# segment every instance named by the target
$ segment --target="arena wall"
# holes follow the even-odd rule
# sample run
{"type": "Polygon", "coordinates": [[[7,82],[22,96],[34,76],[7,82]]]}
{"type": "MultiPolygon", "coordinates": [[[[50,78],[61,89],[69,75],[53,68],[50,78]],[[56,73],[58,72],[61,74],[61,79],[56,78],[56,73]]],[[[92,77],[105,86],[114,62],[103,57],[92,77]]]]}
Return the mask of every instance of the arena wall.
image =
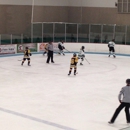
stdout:
{"type": "MultiPolygon", "coordinates": [[[[34,9],[33,22],[61,22],[78,23],[99,24],[109,24],[126,25],[130,25],[129,20],[130,22],[130,15],[128,14],[119,14],[115,5],[116,0],[79,0],[34,0],[34,9]]],[[[1,0],[0,5],[0,34],[19,34],[30,35],[31,29],[32,6],[32,4],[33,0],[1,0]]]]}
{"type": "MultiPolygon", "coordinates": [[[[85,51],[86,53],[99,54],[107,54],[109,53],[109,49],[107,44],[103,44],[87,43],[64,43],[65,49],[64,51],[68,53],[68,52],[70,53],[74,53],[74,52],[78,53],[81,47],[81,46],[85,46],[85,51]]],[[[13,54],[13,55],[18,53],[19,55],[22,51],[23,53],[24,48],[27,46],[29,47],[32,53],[43,53],[44,49],[44,47],[46,43],[29,43],[27,44],[14,44],[4,45],[0,45],[0,54],[2,57],[2,54],[13,54]]],[[[115,53],[119,55],[126,55],[130,56],[130,46],[126,45],[116,45],[115,48],[115,53]]],[[[53,43],[54,45],[54,52],[58,52],[59,51],[58,47],[58,43],[53,43]]]]}
{"type": "MultiPolygon", "coordinates": [[[[71,52],[79,52],[79,51],[81,47],[81,46],[85,46],[85,51],[89,53],[97,53],[101,54],[99,53],[103,54],[107,54],[109,53],[109,49],[107,44],[101,44],[87,43],[64,43],[65,48],[71,52]]],[[[128,45],[116,45],[115,48],[115,53],[118,54],[126,54],[130,55],[130,46],[128,45]]]]}
{"type": "MultiPolygon", "coordinates": [[[[108,54],[109,52],[108,44],[105,44],[101,43],[103,44],[95,43],[97,44],[93,43],[64,43],[65,49],[64,51],[67,52],[72,53],[76,52],[77,54],[80,50],[81,46],[85,46],[85,51],[86,53],[99,54],[108,54]]],[[[115,53],[119,55],[126,55],[130,56],[130,46],[128,45],[115,45],[115,53]]],[[[44,50],[44,45],[47,43],[38,43],[38,47],[36,48],[38,48],[38,52],[43,52],[44,50]]],[[[53,43],[54,45],[54,52],[55,52],[59,51],[58,47],[58,43],[53,43]]]]}

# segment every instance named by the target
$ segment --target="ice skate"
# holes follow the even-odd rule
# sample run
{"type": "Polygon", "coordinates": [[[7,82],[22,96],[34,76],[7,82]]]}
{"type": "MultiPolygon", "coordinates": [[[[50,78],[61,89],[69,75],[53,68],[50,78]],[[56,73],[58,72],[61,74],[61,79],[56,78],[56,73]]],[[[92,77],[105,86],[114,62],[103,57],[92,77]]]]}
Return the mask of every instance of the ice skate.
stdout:
{"type": "Polygon", "coordinates": [[[69,77],[71,73],[69,73],[68,75],[69,77]]]}
{"type": "Polygon", "coordinates": [[[23,62],[22,61],[21,66],[23,66],[23,62]]]}
{"type": "Polygon", "coordinates": [[[80,65],[83,65],[81,62],[80,65]]]}
{"type": "Polygon", "coordinates": [[[107,123],[111,124],[115,123],[110,121],[107,123]]]}

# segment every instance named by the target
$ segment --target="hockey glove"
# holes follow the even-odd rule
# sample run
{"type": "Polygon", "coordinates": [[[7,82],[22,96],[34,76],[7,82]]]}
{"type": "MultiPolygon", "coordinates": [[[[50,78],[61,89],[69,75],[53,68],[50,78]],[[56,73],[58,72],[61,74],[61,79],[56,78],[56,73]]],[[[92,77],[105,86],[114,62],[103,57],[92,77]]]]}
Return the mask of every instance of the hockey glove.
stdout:
{"type": "Polygon", "coordinates": [[[76,61],[75,66],[77,66],[78,61],[77,63],[76,61]]]}
{"type": "Polygon", "coordinates": [[[83,59],[85,56],[86,55],[82,55],[83,59]]]}
{"type": "Polygon", "coordinates": [[[30,55],[31,56],[32,56],[31,52],[30,55]]]}
{"type": "Polygon", "coordinates": [[[84,58],[80,58],[82,59],[83,62],[84,60],[84,58]]]}

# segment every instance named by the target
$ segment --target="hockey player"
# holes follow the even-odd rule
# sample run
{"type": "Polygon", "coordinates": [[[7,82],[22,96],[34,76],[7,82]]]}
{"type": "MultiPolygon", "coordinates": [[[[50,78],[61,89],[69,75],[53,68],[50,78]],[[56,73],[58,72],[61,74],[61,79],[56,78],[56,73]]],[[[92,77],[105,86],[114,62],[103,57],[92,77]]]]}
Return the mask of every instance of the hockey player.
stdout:
{"type": "Polygon", "coordinates": [[[82,61],[83,63],[85,56],[85,50],[84,52],[85,47],[83,46],[82,46],[79,53],[78,54],[78,59],[81,59],[80,65],[83,65],[82,61]]]}
{"type": "Polygon", "coordinates": [[[61,41],[58,43],[59,52],[60,56],[61,54],[65,55],[64,52],[64,50],[65,48],[63,43],[65,42],[61,41]]]}
{"type": "Polygon", "coordinates": [[[110,57],[112,51],[113,54],[114,59],[116,57],[115,54],[115,47],[114,49],[115,44],[115,40],[113,39],[111,39],[113,40],[108,43],[109,51],[109,56],[107,57],[110,57]]]}
{"type": "Polygon", "coordinates": [[[130,115],[129,111],[130,107],[130,79],[127,79],[126,82],[126,86],[122,87],[121,91],[120,92],[118,97],[120,104],[118,108],[116,110],[113,116],[109,122],[107,123],[112,124],[115,122],[115,121],[118,115],[123,108],[125,108],[126,119],[127,123],[130,123],[130,115]]]}
{"type": "Polygon", "coordinates": [[[78,58],[76,54],[77,53],[74,53],[72,58],[71,59],[70,68],[68,76],[69,75],[70,75],[73,68],[74,68],[74,75],[76,75],[77,68],[78,58]]]}
{"type": "Polygon", "coordinates": [[[27,46],[24,52],[24,57],[22,62],[21,64],[22,66],[27,58],[28,61],[28,66],[32,66],[30,64],[30,56],[32,55],[29,49],[28,48],[27,46]]]}
{"type": "Polygon", "coordinates": [[[46,43],[44,47],[44,51],[45,50],[43,54],[44,56],[47,52],[48,54],[48,43],[46,43]]]}

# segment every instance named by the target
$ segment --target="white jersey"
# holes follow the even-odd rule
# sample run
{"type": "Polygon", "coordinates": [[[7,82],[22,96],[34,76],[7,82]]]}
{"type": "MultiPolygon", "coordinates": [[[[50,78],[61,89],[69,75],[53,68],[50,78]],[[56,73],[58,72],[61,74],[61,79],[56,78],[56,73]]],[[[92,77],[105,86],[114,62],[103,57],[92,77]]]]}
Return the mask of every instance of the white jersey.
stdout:
{"type": "Polygon", "coordinates": [[[61,42],[57,42],[59,43],[57,44],[62,46],[62,43],[61,42]]]}
{"type": "Polygon", "coordinates": [[[79,59],[81,57],[85,57],[85,53],[84,50],[80,49],[79,53],[78,54],[79,59]]]}
{"type": "Polygon", "coordinates": [[[109,47],[114,47],[115,45],[116,44],[112,41],[111,40],[108,44],[109,47]]]}
{"type": "Polygon", "coordinates": [[[60,47],[64,48],[64,45],[61,41],[60,43],[59,41],[58,46],[62,46],[60,47]]]}
{"type": "Polygon", "coordinates": [[[84,51],[81,49],[80,50],[78,54],[79,55],[85,55],[84,51]]]}

